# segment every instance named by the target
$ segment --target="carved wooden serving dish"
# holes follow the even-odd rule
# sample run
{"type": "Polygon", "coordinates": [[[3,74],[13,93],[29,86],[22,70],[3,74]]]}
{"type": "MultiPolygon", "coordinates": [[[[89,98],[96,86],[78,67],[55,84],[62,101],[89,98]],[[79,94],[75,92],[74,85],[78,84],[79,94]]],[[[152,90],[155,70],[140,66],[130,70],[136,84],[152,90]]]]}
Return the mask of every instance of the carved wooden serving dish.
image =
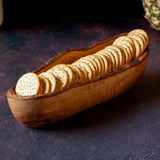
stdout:
{"type": "MultiPolygon", "coordinates": [[[[50,93],[24,97],[16,95],[15,90],[15,86],[8,90],[7,95],[8,102],[11,110],[15,118],[20,122],[29,127],[33,128],[46,125],[55,123],[55,122],[70,116],[86,109],[115,97],[130,89],[138,80],[142,74],[146,66],[148,58],[149,52],[149,47],[148,45],[144,52],[136,59],[118,68],[112,72],[104,74],[98,80],[96,78],[89,82],[84,84],[79,84],[73,87],[65,89],[61,92],[54,92],[50,93]]],[[[82,57],[96,52],[103,49],[105,47],[112,44],[115,39],[126,34],[124,33],[89,47],[85,48],[70,49],[63,52],[54,57],[34,72],[38,74],[47,70],[55,65],[62,63],[70,64],[82,57]]]]}

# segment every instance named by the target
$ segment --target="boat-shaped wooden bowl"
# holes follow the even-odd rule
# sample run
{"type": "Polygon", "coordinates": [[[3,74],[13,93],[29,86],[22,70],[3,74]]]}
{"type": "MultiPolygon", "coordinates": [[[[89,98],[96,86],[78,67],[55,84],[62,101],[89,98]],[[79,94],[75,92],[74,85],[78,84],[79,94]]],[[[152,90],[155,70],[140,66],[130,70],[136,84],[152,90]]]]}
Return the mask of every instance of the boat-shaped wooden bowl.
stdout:
{"type": "MultiPolygon", "coordinates": [[[[69,88],[64,90],[64,91],[38,95],[22,97],[15,94],[15,86],[8,90],[7,95],[8,102],[11,110],[16,119],[25,125],[29,127],[33,128],[46,125],[55,123],[55,122],[65,118],[103,102],[115,97],[121,94],[131,88],[138,80],[142,74],[146,66],[148,58],[149,52],[149,45],[147,47],[141,56],[127,64],[124,65],[109,73],[103,75],[97,79],[95,78],[89,82],[84,84],[80,84],[69,88]]],[[[107,46],[112,44],[115,39],[122,35],[126,35],[126,33],[116,36],[111,38],[107,40],[86,48],[72,49],[67,50],[59,54],[51,59],[37,70],[33,72],[38,74],[47,70],[53,66],[57,64],[64,63],[69,64],[80,58],[80,57],[92,54],[102,49],[107,46]]]]}

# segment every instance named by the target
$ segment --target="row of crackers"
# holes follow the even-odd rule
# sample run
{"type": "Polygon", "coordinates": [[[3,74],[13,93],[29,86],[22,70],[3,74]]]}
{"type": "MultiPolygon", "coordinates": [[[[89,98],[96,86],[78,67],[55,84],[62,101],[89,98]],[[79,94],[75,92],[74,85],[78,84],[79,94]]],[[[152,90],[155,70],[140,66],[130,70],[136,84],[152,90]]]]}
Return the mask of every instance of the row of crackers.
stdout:
{"type": "Polygon", "coordinates": [[[61,91],[65,88],[71,87],[76,84],[83,84],[92,79],[99,77],[104,74],[112,71],[140,56],[148,45],[148,35],[144,30],[140,29],[136,29],[128,33],[128,35],[119,37],[114,41],[112,45],[108,46],[101,50],[91,55],[88,55],[79,59],[71,64],[59,64],[49,69],[49,70],[38,75],[32,72],[24,74],[18,81],[15,90],[17,95],[26,96],[39,94],[43,94],[56,91],[61,91]]]}

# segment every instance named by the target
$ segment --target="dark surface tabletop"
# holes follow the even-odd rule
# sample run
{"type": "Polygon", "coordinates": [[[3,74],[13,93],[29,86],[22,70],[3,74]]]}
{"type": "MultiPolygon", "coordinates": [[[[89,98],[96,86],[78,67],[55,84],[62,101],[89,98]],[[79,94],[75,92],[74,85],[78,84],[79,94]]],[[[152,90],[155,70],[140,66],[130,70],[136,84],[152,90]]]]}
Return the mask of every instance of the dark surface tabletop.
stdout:
{"type": "Polygon", "coordinates": [[[0,160],[160,160],[160,32],[153,30],[145,19],[129,19],[103,18],[99,19],[89,18],[82,19],[72,18],[67,18],[63,19],[57,19],[52,23],[11,26],[13,27],[5,26],[0,28],[0,160]],[[129,31],[136,28],[142,28],[148,33],[149,37],[150,53],[147,66],[141,78],[133,88],[121,95],[113,99],[65,119],[51,126],[37,129],[31,129],[24,126],[15,119],[10,110],[6,97],[7,90],[13,86],[21,75],[27,72],[35,70],[56,54],[64,50],[69,48],[86,47],[93,44],[107,39],[118,34],[129,31]]]}

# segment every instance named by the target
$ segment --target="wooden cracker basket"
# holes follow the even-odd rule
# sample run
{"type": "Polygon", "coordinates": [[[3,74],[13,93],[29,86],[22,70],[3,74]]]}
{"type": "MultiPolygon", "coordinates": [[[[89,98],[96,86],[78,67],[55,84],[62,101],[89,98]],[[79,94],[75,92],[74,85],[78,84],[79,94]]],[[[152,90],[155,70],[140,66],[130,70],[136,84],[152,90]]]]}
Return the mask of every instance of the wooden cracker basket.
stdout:
{"type": "MultiPolygon", "coordinates": [[[[8,90],[7,95],[8,102],[11,110],[15,118],[22,123],[27,126],[33,128],[50,124],[52,124],[60,120],[70,116],[86,109],[115,97],[130,89],[138,80],[142,74],[146,66],[148,58],[149,52],[149,45],[147,47],[140,57],[124,65],[110,73],[106,73],[98,79],[95,78],[91,81],[87,83],[83,84],[79,84],[73,87],[66,89],[61,92],[56,92],[31,96],[27,96],[23,97],[15,94],[15,86],[8,90]]],[[[113,37],[107,40],[85,48],[69,49],[55,56],[37,70],[33,72],[37,74],[41,73],[58,64],[63,63],[69,64],[84,56],[94,53],[113,43],[114,40],[121,36],[128,34],[124,33],[113,37]]]]}

